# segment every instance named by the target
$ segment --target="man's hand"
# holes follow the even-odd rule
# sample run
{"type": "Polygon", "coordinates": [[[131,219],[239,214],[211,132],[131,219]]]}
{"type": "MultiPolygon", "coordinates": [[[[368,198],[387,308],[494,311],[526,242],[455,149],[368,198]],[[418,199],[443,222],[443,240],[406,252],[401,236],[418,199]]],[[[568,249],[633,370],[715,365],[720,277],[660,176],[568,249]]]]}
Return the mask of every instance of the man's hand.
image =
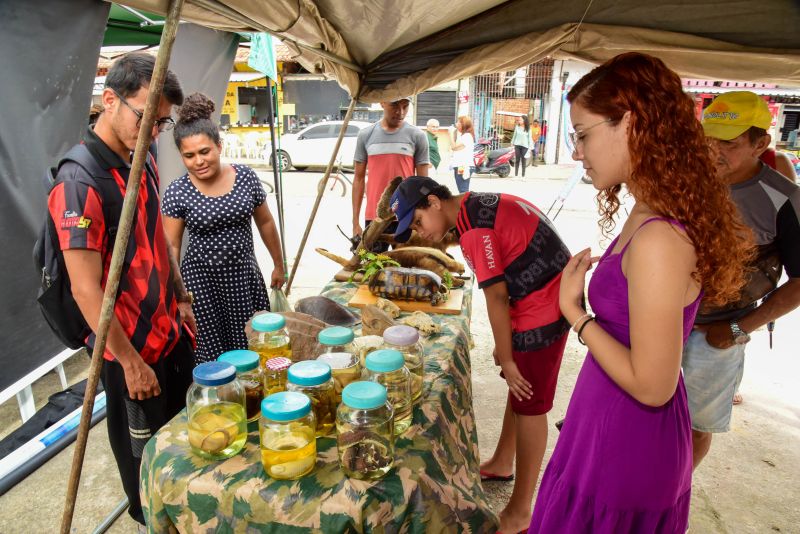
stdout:
{"type": "Polygon", "coordinates": [[[360,223],[360,222],[357,221],[353,222],[353,229],[352,234],[354,237],[363,235],[363,229],[360,223]]]}
{"type": "Polygon", "coordinates": [[[159,384],[153,369],[148,365],[139,357],[133,358],[123,365],[123,369],[128,392],[131,399],[138,400],[143,400],[160,395],[161,392],[159,384]]]}
{"type": "Polygon", "coordinates": [[[530,399],[533,392],[531,384],[522,376],[515,362],[512,360],[501,364],[502,371],[511,393],[520,401],[530,399]]]}
{"type": "Polygon", "coordinates": [[[734,342],[730,324],[724,321],[720,321],[711,323],[694,325],[694,329],[705,333],[706,342],[711,346],[718,349],[726,349],[734,345],[734,342]]]}
{"type": "Polygon", "coordinates": [[[285,273],[282,267],[276,266],[273,270],[271,275],[271,279],[270,288],[277,289],[275,288],[280,288],[284,285],[285,281],[285,273]]]}
{"type": "Polygon", "coordinates": [[[197,328],[195,316],[194,316],[191,303],[187,301],[188,302],[178,302],[178,306],[180,313],[182,323],[185,322],[193,334],[197,335],[197,328]]]}

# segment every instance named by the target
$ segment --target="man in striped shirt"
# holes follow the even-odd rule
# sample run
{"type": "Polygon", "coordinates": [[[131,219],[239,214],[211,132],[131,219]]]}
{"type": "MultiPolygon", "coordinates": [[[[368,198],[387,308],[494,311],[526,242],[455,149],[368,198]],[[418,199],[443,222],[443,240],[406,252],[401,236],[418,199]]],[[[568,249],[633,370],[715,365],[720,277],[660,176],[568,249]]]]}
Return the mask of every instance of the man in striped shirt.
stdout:
{"type": "MultiPolygon", "coordinates": [[[[139,471],[142,447],[148,438],[183,408],[186,391],[192,380],[193,350],[189,339],[182,335],[182,322],[194,329],[191,301],[180,278],[180,272],[165,237],[160,214],[159,179],[154,160],[150,157],[140,178],[141,184],[127,252],[114,312],[109,329],[101,377],[107,397],[107,420],[109,440],[130,505],[129,512],[133,519],[145,525],[139,495],[139,471]]],[[[102,97],[103,110],[96,124],[85,136],[85,147],[101,168],[108,172],[108,177],[87,176],[87,169],[69,160],[61,166],[48,200],[49,213],[54,222],[74,298],[90,328],[96,332],[113,249],[102,207],[105,200],[97,189],[89,184],[112,178],[119,189],[118,206],[129,182],[131,155],[136,145],[155,60],[150,54],[134,53],[121,57],[109,71],[102,97]]],[[[168,72],[153,129],[153,138],[172,125],[171,108],[183,102],[183,93],[175,75],[168,72]]],[[[86,341],[91,348],[95,341],[93,333],[86,341]]]]}

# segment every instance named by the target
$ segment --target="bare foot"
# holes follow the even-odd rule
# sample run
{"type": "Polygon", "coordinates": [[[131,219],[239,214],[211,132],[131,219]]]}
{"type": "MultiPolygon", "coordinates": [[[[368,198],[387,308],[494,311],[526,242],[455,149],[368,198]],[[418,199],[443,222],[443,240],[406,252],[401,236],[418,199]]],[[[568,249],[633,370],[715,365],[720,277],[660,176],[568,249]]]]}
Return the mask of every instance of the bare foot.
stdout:
{"type": "Polygon", "coordinates": [[[480,465],[481,476],[482,480],[491,479],[507,478],[511,479],[514,473],[513,464],[507,464],[497,461],[496,462],[493,458],[480,465]]]}
{"type": "Polygon", "coordinates": [[[531,515],[531,509],[516,511],[518,510],[509,510],[508,507],[499,513],[500,523],[500,531],[504,534],[515,534],[521,532],[526,532],[530,525],[531,515]]]}
{"type": "Polygon", "coordinates": [[[732,404],[734,405],[738,405],[742,403],[743,402],[743,398],[741,394],[737,391],[734,395],[733,397],[732,404]]]}

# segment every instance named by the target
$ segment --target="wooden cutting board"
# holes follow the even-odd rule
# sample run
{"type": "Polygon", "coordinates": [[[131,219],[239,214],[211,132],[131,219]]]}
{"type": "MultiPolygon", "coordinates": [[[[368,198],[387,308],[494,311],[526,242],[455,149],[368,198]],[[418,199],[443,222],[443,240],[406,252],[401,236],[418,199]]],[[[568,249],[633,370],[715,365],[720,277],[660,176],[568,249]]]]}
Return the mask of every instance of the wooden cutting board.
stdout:
{"type": "MultiPolygon", "coordinates": [[[[401,310],[409,312],[420,311],[427,313],[454,314],[460,314],[463,300],[463,289],[454,289],[449,292],[448,298],[445,302],[441,303],[436,306],[432,306],[429,301],[418,301],[392,300],[401,310]]],[[[348,305],[352,307],[362,308],[367,305],[372,305],[376,303],[378,297],[372,294],[367,285],[361,285],[349,302],[348,305]]]]}

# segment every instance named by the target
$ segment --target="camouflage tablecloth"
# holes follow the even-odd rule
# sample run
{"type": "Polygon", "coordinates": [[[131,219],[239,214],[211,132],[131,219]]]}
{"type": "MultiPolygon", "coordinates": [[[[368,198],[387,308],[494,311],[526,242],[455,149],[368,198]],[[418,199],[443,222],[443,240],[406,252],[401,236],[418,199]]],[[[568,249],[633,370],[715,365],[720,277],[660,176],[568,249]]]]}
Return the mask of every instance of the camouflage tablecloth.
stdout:
{"type": "MultiPolygon", "coordinates": [[[[396,467],[380,481],[368,482],[347,478],[339,468],[335,438],[320,438],[317,443],[318,453],[316,468],[312,473],[297,481],[276,481],[266,475],[261,464],[257,431],[250,432],[246,446],[241,453],[225,461],[208,461],[193,455],[189,448],[185,410],[148,441],[142,460],[141,493],[150,532],[256,532],[284,534],[314,532],[475,532],[495,532],[498,524],[480,484],[477,437],[472,401],[469,353],[469,327],[472,293],[467,289],[461,315],[435,315],[434,319],[442,325],[442,332],[426,339],[425,384],[422,399],[414,408],[412,427],[396,439],[396,467]]],[[[355,285],[333,282],[321,294],[345,304],[356,290],[355,285]]]]}

